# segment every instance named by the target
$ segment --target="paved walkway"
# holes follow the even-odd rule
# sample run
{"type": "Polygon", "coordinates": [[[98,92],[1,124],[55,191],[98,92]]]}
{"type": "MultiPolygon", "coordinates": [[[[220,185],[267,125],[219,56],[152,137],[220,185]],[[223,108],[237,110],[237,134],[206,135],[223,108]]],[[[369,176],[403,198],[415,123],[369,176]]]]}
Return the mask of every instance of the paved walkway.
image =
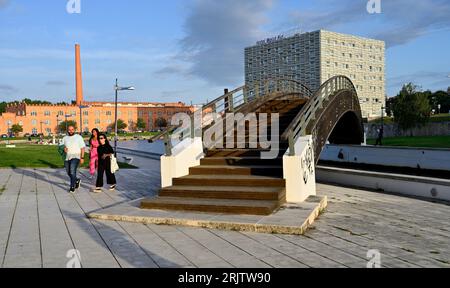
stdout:
{"type": "Polygon", "coordinates": [[[68,250],[79,249],[83,267],[366,267],[368,250],[379,249],[382,267],[450,267],[450,255],[449,238],[450,233],[449,206],[412,199],[326,185],[318,185],[319,194],[329,196],[329,210],[316,222],[315,227],[304,236],[289,236],[223,231],[181,227],[148,225],[118,222],[104,222],[85,218],[85,213],[157,193],[159,182],[158,162],[149,160],[147,168],[136,170],[121,170],[118,175],[119,191],[96,194],[90,193],[88,179],[83,177],[83,186],[75,196],[67,193],[67,178],[63,170],[0,169],[0,267],[66,267],[68,250]]]}

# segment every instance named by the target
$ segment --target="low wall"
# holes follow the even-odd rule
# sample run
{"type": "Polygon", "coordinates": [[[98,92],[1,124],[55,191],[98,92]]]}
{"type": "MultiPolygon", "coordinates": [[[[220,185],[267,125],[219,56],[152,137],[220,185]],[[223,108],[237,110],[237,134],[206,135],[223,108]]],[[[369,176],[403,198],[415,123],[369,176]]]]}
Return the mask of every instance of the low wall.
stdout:
{"type": "Polygon", "coordinates": [[[446,179],[436,179],[424,177],[375,172],[363,171],[330,167],[323,167],[319,166],[317,169],[317,180],[322,183],[336,184],[348,187],[355,187],[376,190],[382,192],[394,193],[408,196],[419,197],[434,200],[450,201],[450,181],[446,179]]]}
{"type": "MultiPolygon", "coordinates": [[[[417,136],[446,136],[450,135],[450,122],[439,122],[437,123],[429,123],[423,127],[410,129],[405,131],[399,129],[397,124],[384,124],[384,137],[394,137],[417,136]]],[[[377,131],[382,124],[365,124],[365,129],[368,139],[374,139],[378,137],[378,133],[377,131]]]]}
{"type": "Polygon", "coordinates": [[[321,155],[319,160],[348,163],[363,164],[386,166],[417,168],[431,170],[439,170],[450,171],[450,149],[426,149],[408,148],[386,147],[362,146],[328,145],[327,145],[321,155]]]}

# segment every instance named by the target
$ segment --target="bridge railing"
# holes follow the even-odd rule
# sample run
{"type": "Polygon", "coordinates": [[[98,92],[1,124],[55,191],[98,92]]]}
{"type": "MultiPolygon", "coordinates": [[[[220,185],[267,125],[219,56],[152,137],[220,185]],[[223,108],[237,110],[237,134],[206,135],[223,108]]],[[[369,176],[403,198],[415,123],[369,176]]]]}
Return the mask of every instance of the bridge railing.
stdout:
{"type": "MultiPolygon", "coordinates": [[[[265,96],[275,93],[298,93],[310,97],[313,93],[307,86],[298,81],[290,79],[269,79],[261,82],[256,82],[246,86],[242,86],[235,89],[218,97],[214,100],[208,103],[201,108],[201,129],[210,125],[215,120],[210,116],[214,113],[224,116],[227,113],[233,113],[238,111],[246,105],[250,105],[255,101],[265,96]]],[[[171,156],[174,146],[171,140],[178,140],[175,142],[181,142],[189,137],[194,138],[196,134],[196,130],[195,113],[191,117],[191,127],[186,129],[180,130],[181,125],[170,126],[164,131],[151,138],[149,142],[164,138],[166,156],[171,156]]]]}
{"type": "Polygon", "coordinates": [[[290,156],[295,156],[295,142],[302,136],[307,135],[307,128],[310,123],[316,119],[318,111],[323,108],[324,102],[329,101],[339,92],[343,90],[351,90],[356,91],[352,82],[347,76],[336,76],[323,83],[321,86],[314,94],[310,101],[305,105],[294,119],[286,131],[282,136],[282,139],[287,139],[289,143],[290,156]]]}

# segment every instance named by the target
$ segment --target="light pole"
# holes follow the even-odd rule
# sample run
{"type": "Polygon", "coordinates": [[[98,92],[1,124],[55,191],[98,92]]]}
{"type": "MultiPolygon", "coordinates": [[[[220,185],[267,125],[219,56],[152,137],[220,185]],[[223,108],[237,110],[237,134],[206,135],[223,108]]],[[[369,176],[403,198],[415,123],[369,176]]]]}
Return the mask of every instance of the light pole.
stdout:
{"type": "Polygon", "coordinates": [[[83,131],[82,127],[83,129],[82,114],[82,109],[86,109],[91,107],[92,106],[81,105],[79,106],[80,112],[80,134],[81,136],[83,132],[82,129],[83,131]]]}
{"type": "Polygon", "coordinates": [[[68,120],[67,120],[68,118],[74,116],[71,114],[65,114],[65,124],[66,128],[65,126],[66,130],[66,134],[68,134],[68,120]]]}
{"type": "Polygon", "coordinates": [[[441,104],[439,104],[437,105],[438,109],[438,116],[440,114],[441,108],[441,104]]]}
{"type": "Polygon", "coordinates": [[[114,151],[116,158],[117,156],[117,151],[118,131],[118,123],[117,125],[118,117],[118,91],[130,91],[135,90],[135,87],[131,86],[127,87],[120,87],[118,84],[118,80],[116,77],[116,82],[114,87],[115,93],[115,130],[114,147],[114,151]]]}
{"type": "Polygon", "coordinates": [[[42,121],[40,121],[40,129],[42,136],[43,134],[43,130],[42,126],[44,122],[42,121]]]}
{"type": "Polygon", "coordinates": [[[57,114],[57,129],[56,130],[58,135],[57,136],[59,137],[61,133],[59,125],[59,116],[61,115],[57,114]]]}

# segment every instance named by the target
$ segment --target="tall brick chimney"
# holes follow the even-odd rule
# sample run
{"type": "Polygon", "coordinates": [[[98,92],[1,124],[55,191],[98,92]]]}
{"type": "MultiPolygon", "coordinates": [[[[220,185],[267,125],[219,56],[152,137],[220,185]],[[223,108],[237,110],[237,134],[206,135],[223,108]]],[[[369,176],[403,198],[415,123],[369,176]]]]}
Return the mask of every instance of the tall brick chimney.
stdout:
{"type": "Polygon", "coordinates": [[[83,101],[83,96],[82,77],[81,59],[80,54],[80,45],[76,43],[75,48],[75,56],[76,76],[76,103],[78,106],[82,105],[83,101]]]}

